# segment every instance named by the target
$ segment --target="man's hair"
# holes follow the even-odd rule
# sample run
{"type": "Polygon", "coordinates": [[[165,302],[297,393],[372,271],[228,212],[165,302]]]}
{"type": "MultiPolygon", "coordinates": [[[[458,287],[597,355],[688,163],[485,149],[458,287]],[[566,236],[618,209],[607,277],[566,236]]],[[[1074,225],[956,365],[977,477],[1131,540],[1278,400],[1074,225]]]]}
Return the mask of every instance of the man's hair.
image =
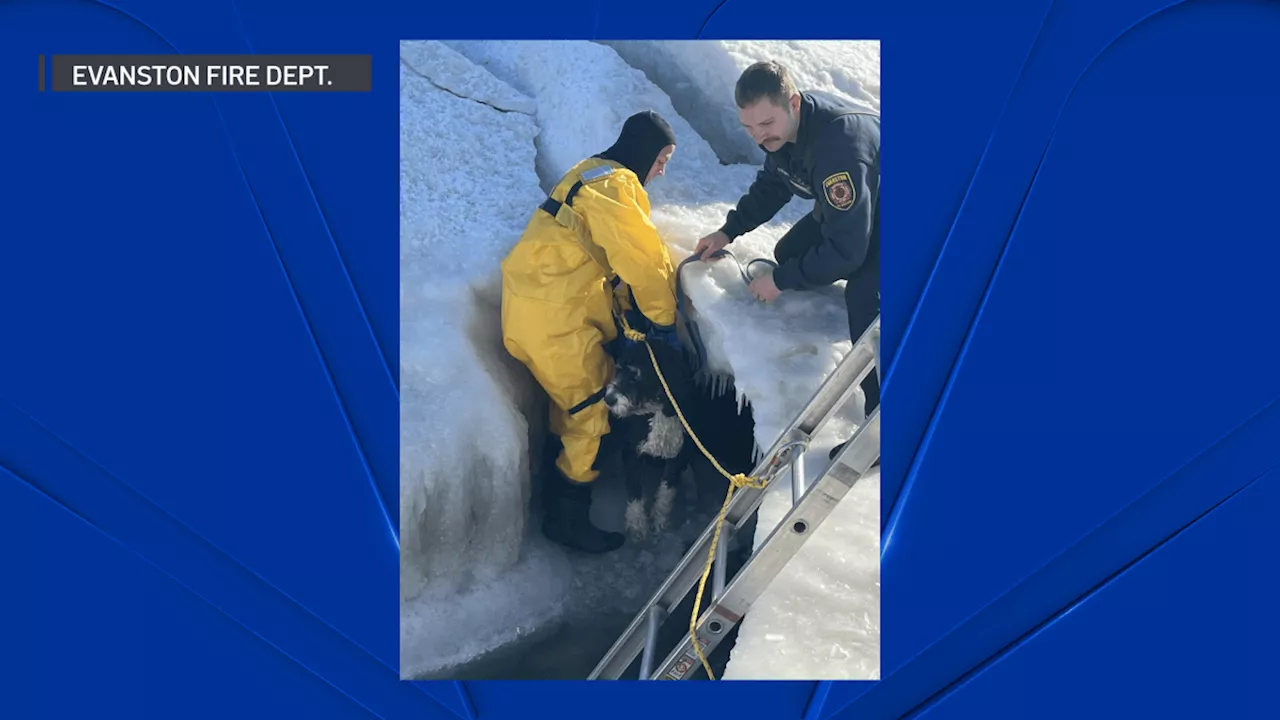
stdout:
{"type": "Polygon", "coordinates": [[[748,67],[740,76],[735,87],[735,100],[739,108],[745,108],[766,97],[775,104],[785,108],[791,97],[797,94],[797,89],[786,67],[775,61],[770,60],[758,62],[748,67]]]}

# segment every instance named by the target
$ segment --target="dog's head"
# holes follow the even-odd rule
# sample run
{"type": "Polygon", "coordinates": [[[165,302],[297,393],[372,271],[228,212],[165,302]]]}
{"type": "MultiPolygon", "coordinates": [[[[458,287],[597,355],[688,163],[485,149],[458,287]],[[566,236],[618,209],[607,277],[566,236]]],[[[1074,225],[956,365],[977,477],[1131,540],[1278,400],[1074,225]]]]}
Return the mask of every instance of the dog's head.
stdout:
{"type": "MultiPolygon", "coordinates": [[[[621,418],[637,415],[650,415],[666,408],[669,415],[671,405],[658,374],[654,369],[648,346],[642,343],[629,343],[620,350],[616,359],[613,377],[605,389],[605,402],[613,416],[621,418]]],[[[685,374],[679,354],[655,343],[654,348],[662,374],[671,390],[679,395],[683,388],[685,374]]]]}

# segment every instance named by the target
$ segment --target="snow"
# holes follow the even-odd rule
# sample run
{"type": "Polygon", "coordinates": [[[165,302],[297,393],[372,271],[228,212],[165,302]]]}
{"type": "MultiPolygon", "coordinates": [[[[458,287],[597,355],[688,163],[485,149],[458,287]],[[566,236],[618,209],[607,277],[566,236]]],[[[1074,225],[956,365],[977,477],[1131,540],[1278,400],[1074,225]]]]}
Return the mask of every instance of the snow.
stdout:
{"type": "MultiPolygon", "coordinates": [[[[652,204],[652,217],[678,262],[691,254],[699,238],[717,229],[752,181],[758,168],[748,165],[722,165],[709,144],[675,110],[669,97],[642,73],[624,62],[610,47],[586,42],[542,41],[456,41],[448,45],[536,100],[538,118],[555,118],[554,122],[543,122],[538,142],[538,166],[543,188],[550,188],[573,164],[612,145],[626,117],[651,108],[669,121],[678,141],[667,174],[647,186],[652,204]]],[[[727,264],[712,267],[692,266],[686,270],[689,296],[699,311],[715,314],[719,321],[698,320],[708,345],[718,344],[720,327],[736,327],[733,343],[744,350],[762,340],[765,346],[776,345],[780,335],[792,336],[785,328],[798,322],[805,328],[824,328],[822,337],[814,342],[810,331],[794,334],[805,340],[796,348],[783,348],[781,356],[803,353],[830,345],[825,329],[847,325],[842,297],[837,289],[820,295],[823,300],[815,305],[811,298],[788,298],[777,306],[782,314],[753,306],[737,272],[727,264]],[[724,315],[712,310],[727,299],[733,310],[724,315]]],[[[779,214],[775,222],[737,240],[730,248],[744,263],[755,257],[772,258],[772,246],[793,223],[811,210],[812,203],[795,198],[779,214]]],[[[738,360],[729,350],[710,359],[712,369],[742,378],[743,362],[772,376],[772,369],[754,361],[759,355],[754,349],[738,360]]],[[[808,379],[830,371],[838,357],[826,352],[828,362],[805,362],[803,356],[785,364],[808,379]]]]}
{"type": "Polygon", "coordinates": [[[532,395],[530,382],[502,349],[499,331],[500,283],[498,264],[522,231],[528,211],[540,198],[532,168],[536,124],[530,115],[500,110],[463,94],[476,90],[487,102],[529,108],[529,101],[438,43],[402,44],[401,85],[401,479],[402,675],[410,676],[459,662],[506,643],[529,627],[553,620],[569,576],[562,559],[545,553],[521,552],[529,494],[529,442],[532,395]],[[509,161],[500,165],[476,161],[475,146],[500,153],[509,161]],[[497,192],[512,199],[513,208],[475,200],[497,192]],[[521,597],[485,589],[516,583],[524,589],[521,597]],[[510,619],[495,625],[493,616],[510,619]]]}
{"type": "Polygon", "coordinates": [[[473,63],[441,43],[420,41],[401,43],[401,60],[413,71],[429,81],[438,88],[457,96],[486,104],[496,109],[533,115],[536,109],[535,102],[489,73],[478,70],[473,63]]]}
{"type": "MultiPolygon", "coordinates": [[[[880,677],[879,489],[880,479],[878,469],[857,482],[808,540],[803,549],[780,573],[744,618],[723,680],[874,680],[880,677]]],[[[789,483],[784,482],[770,489],[760,509],[755,543],[757,547],[791,508],[789,483]]],[[[811,483],[826,455],[826,450],[807,455],[807,474],[811,483]]]]}
{"type": "MultiPolygon", "coordinates": [[[[637,70],[625,64],[611,48],[587,42],[542,41],[450,41],[446,44],[535,100],[538,118],[555,120],[542,122],[538,142],[538,172],[546,190],[576,163],[611,146],[628,116],[643,110],[654,109],[670,123],[678,141],[674,161],[686,167],[719,166],[718,160],[710,147],[673,108],[668,97],[637,70]]],[[[706,184],[668,177],[659,183],[672,201],[678,199],[685,204],[702,204],[706,200],[704,191],[691,198],[681,192],[706,184]]],[[[741,167],[727,171],[749,182],[753,168],[741,167]]],[[[728,202],[729,193],[719,193],[728,202]]]]}
{"type": "Polygon", "coordinates": [[[763,153],[740,127],[734,97],[734,86],[740,73],[751,64],[768,59],[776,60],[787,67],[799,89],[827,91],[858,107],[880,112],[880,54],[878,41],[641,41],[625,40],[605,42],[631,65],[640,69],[671,96],[674,106],[715,149],[722,160],[731,163],[763,163],[763,153]]]}
{"type": "Polygon", "coordinates": [[[531,168],[535,153],[532,142],[538,131],[532,101],[439,43],[407,43],[401,68],[402,100],[401,125],[402,263],[427,262],[432,272],[450,288],[464,284],[478,287],[495,297],[501,286],[498,264],[523,231],[531,208],[543,199],[531,168]],[[478,90],[481,99],[457,96],[467,87],[478,90]],[[490,104],[526,109],[504,113],[490,104]]]}
{"type": "MultiPolygon", "coordinates": [[[[791,67],[801,89],[826,89],[874,109],[880,108],[878,43],[717,41],[681,42],[447,41],[402,48],[402,154],[404,263],[447,270],[413,282],[402,303],[402,368],[405,379],[404,500],[417,522],[416,538],[403,529],[406,589],[437,588],[435,610],[420,609],[402,624],[402,647],[435,647],[455,661],[489,646],[444,635],[450,621],[460,630],[491,627],[494,612],[504,618],[505,642],[574,613],[634,613],[679,558],[680,543],[702,527],[682,527],[653,546],[631,546],[602,557],[568,559],[525,527],[528,421],[540,422],[520,370],[511,368],[496,337],[496,265],[521,232],[531,210],[569,167],[611,145],[626,117],[640,110],[654,109],[671,123],[678,143],[667,174],[649,185],[654,220],[677,261],[689,255],[699,238],[717,229],[755,176],[755,164],[723,164],[759,155],[739,126],[731,89],[741,69],[761,58],[774,57],[791,67]],[[476,198],[497,196],[504,202],[476,202],[476,198]]],[[[731,679],[875,679],[879,673],[879,476],[874,474],[858,483],[745,618],[725,676],[731,679]]],[[[841,285],[810,293],[788,293],[767,306],[752,299],[731,259],[687,267],[683,278],[715,372],[733,379],[740,404],[751,403],[757,445],[768,448],[851,347],[841,285]]],[[[770,222],[730,246],[741,261],[772,256],[773,245],[813,204],[796,198],[770,222]]],[[[816,437],[807,462],[811,476],[825,466],[827,449],[851,436],[862,415],[856,407],[816,437]]],[[[791,506],[785,475],[761,505],[757,547],[791,506]]],[[[622,488],[600,485],[592,518],[604,528],[622,527],[622,488]]]]}

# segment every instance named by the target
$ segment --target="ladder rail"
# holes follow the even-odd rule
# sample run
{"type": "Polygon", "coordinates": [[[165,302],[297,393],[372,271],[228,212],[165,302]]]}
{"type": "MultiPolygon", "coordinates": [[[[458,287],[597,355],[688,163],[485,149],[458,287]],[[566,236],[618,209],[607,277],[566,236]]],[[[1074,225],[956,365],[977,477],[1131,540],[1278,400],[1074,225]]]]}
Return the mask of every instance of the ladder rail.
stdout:
{"type": "MultiPolygon", "coordinates": [[[[810,440],[846,403],[863,380],[873,369],[878,373],[880,321],[878,315],[836,368],[823,382],[761,460],[752,475],[767,480],[765,488],[745,488],[735,493],[725,514],[725,526],[735,533],[758,509],[773,479],[792,464],[797,451],[801,457],[810,440]]],[[[587,679],[609,678],[617,680],[644,649],[650,610],[655,607],[660,608],[664,616],[674,610],[700,579],[716,528],[714,521],[708,526],[602,659],[587,679]]],[[[855,437],[859,437],[870,423],[866,422],[855,437]]],[[[741,569],[729,586],[743,573],[741,569]]],[[[879,446],[877,428],[876,453],[879,446]]]]}
{"type": "MultiPolygon", "coordinates": [[[[677,568],[669,575],[642,610],[635,617],[588,678],[592,680],[601,678],[617,679],[643,650],[645,642],[641,632],[645,625],[647,613],[653,607],[661,608],[664,616],[671,614],[701,577],[702,571],[715,531],[715,523],[711,523],[682,559],[677,568]]],[[[755,512],[764,497],[761,489],[747,488],[736,493],[725,521],[726,528],[736,529],[755,512]]]]}
{"type": "MultiPolygon", "coordinates": [[[[700,616],[694,630],[704,657],[713,652],[733,628],[741,622],[749,610],[857,482],[868,475],[872,465],[879,457],[880,431],[880,413],[877,407],[865,424],[792,508],[778,523],[725,589],[722,596],[713,600],[700,616]]],[[[682,680],[701,668],[700,662],[687,632],[665,659],[646,679],[682,680]]]]}
{"type": "Polygon", "coordinates": [[[842,378],[838,382],[848,382],[831,410],[825,413],[810,427],[803,431],[806,441],[820,433],[826,425],[853,396],[870,373],[876,372],[878,382],[880,373],[879,363],[880,353],[880,320],[878,316],[863,334],[845,359],[846,360],[861,348],[870,353],[870,361],[868,365],[858,364],[859,370],[850,377],[842,378]]]}

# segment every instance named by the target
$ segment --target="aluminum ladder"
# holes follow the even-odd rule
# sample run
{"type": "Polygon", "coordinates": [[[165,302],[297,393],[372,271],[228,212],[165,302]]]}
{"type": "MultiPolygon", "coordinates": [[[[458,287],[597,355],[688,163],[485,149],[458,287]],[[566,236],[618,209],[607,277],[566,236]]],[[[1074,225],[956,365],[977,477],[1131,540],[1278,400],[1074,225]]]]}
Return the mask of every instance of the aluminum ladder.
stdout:
{"type": "MultiPolygon", "coordinates": [[[[872,369],[880,382],[880,320],[879,315],[762,459],[751,476],[768,481],[765,488],[737,489],[729,505],[717,547],[708,590],[704,595],[695,633],[704,656],[708,656],[728,634],[857,481],[866,475],[880,457],[880,407],[876,408],[809,487],[805,486],[804,456],[813,437],[842,409],[872,369]],[[774,480],[785,468],[790,470],[793,507],[732,578],[726,578],[728,539],[755,514],[774,480]]],[[[680,641],[657,665],[659,627],[701,581],[717,524],[713,520],[593,671],[588,679],[619,679],[641,652],[640,679],[684,680],[702,667],[687,630],[680,641]]]]}

